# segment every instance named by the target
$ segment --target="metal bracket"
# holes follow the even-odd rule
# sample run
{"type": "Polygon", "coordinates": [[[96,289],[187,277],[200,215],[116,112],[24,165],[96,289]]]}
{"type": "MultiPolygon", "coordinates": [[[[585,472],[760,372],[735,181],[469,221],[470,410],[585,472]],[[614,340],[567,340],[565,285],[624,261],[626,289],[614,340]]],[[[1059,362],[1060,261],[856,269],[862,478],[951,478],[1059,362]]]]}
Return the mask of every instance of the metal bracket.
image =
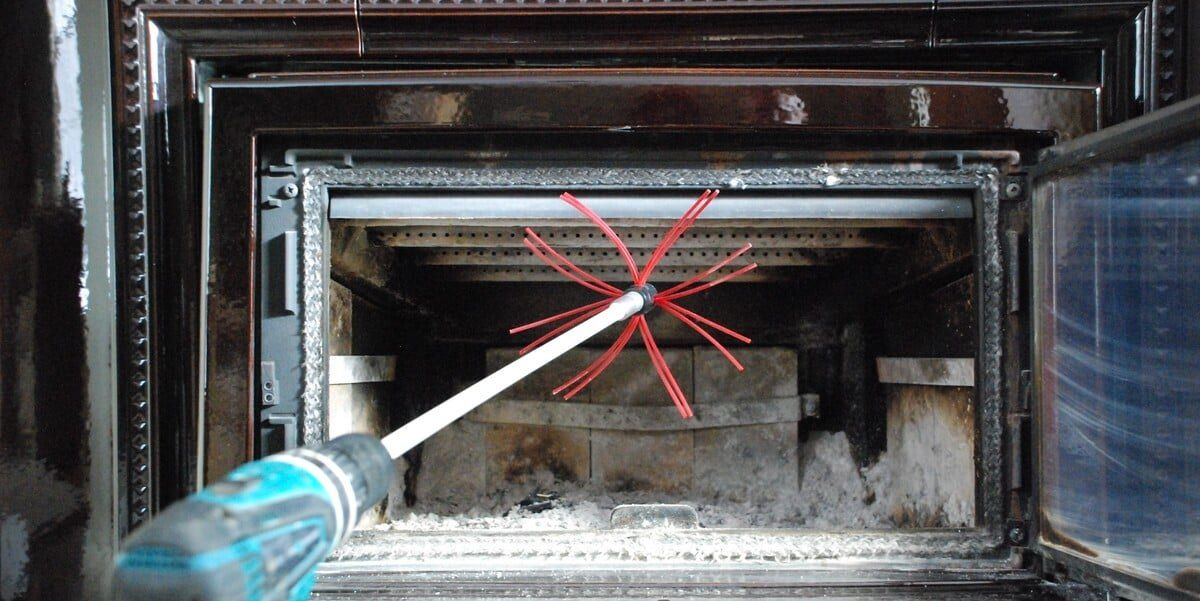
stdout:
{"type": "Polygon", "coordinates": [[[267,418],[268,423],[273,426],[283,426],[284,450],[289,450],[298,447],[297,424],[297,417],[293,414],[272,414],[267,418]]]}
{"type": "Polygon", "coordinates": [[[261,389],[260,394],[262,405],[267,406],[273,406],[279,403],[277,395],[278,387],[278,383],[274,361],[261,361],[260,368],[261,389]]]}
{"type": "MultiPolygon", "coordinates": [[[[261,205],[262,209],[273,209],[282,207],[284,201],[295,199],[299,194],[299,186],[293,181],[288,181],[277,187],[264,188],[263,199],[261,205]]],[[[266,178],[262,182],[267,183],[266,178]]],[[[292,174],[285,173],[284,176],[292,174]]]]}
{"type": "Polygon", "coordinates": [[[271,176],[290,176],[294,177],[298,174],[294,164],[276,164],[267,166],[267,174],[271,176]]]}
{"type": "Polygon", "coordinates": [[[281,309],[284,314],[295,315],[300,311],[299,302],[300,293],[299,272],[299,264],[300,256],[298,232],[294,230],[287,230],[280,237],[280,251],[279,270],[282,275],[278,290],[281,295],[281,309]]]}

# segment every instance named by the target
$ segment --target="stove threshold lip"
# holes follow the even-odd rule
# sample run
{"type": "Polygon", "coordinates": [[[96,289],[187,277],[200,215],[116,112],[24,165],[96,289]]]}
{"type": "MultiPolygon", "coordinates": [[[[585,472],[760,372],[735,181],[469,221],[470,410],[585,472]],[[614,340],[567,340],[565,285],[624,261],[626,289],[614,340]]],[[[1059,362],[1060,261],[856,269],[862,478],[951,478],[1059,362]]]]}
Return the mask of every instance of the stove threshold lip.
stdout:
{"type": "Polygon", "coordinates": [[[352,575],[386,574],[411,581],[504,582],[515,583],[555,582],[562,584],[637,582],[649,584],[733,584],[782,585],[803,583],[809,585],[816,583],[849,586],[870,586],[886,579],[903,579],[929,584],[936,582],[987,583],[1028,578],[1030,572],[1014,567],[1009,555],[982,558],[948,559],[897,556],[872,559],[855,558],[807,560],[792,562],[698,563],[596,562],[557,563],[535,566],[530,559],[520,563],[475,562],[449,563],[400,563],[384,558],[360,560],[327,560],[319,565],[318,577],[322,579],[352,575]]]}
{"type": "Polygon", "coordinates": [[[673,598],[750,597],[776,599],[825,597],[836,598],[909,598],[913,594],[941,593],[950,598],[977,600],[1004,598],[1036,600],[1045,583],[1030,569],[1015,566],[1006,558],[977,561],[949,562],[907,562],[809,563],[803,566],[758,568],[707,566],[667,566],[624,569],[610,566],[586,566],[533,570],[500,566],[480,566],[470,569],[425,566],[410,570],[398,570],[378,562],[320,564],[314,591],[324,598],[358,598],[367,593],[391,599],[410,598],[476,599],[483,598],[541,598],[545,599],[618,598],[668,599],[673,598]]]}
{"type": "Polygon", "coordinates": [[[560,531],[534,530],[417,532],[377,528],[358,531],[326,561],[329,566],[373,562],[396,570],[427,569],[432,565],[451,566],[460,571],[475,565],[487,570],[507,566],[544,570],[586,566],[605,566],[626,569],[659,565],[744,567],[756,569],[803,566],[811,562],[836,562],[839,566],[893,561],[962,562],[999,560],[1008,556],[1001,535],[986,527],[901,530],[735,529],[564,530],[560,531]]]}
{"type": "MultiPolygon", "coordinates": [[[[631,586],[643,589],[668,586],[676,592],[756,590],[807,596],[815,590],[917,588],[927,593],[930,587],[945,591],[963,587],[980,591],[1037,583],[1035,573],[1014,563],[1010,551],[997,546],[988,551],[967,556],[937,555],[941,547],[936,545],[922,553],[848,554],[842,557],[802,557],[786,560],[747,560],[743,559],[656,561],[641,559],[584,557],[557,559],[535,554],[521,556],[448,558],[437,556],[414,558],[396,558],[377,553],[349,556],[339,552],[319,566],[317,590],[354,591],[409,588],[414,597],[421,590],[439,594],[476,594],[537,589],[542,595],[553,591],[574,596],[584,590],[603,592],[631,586]]],[[[659,598],[670,598],[672,591],[662,590],[659,598]]]]}
{"type": "MultiPolygon", "coordinates": [[[[894,196],[933,191],[940,197],[958,198],[970,204],[982,255],[976,265],[989,275],[988,267],[999,263],[997,238],[1000,171],[990,164],[967,164],[952,168],[880,168],[873,164],[834,168],[824,164],[730,170],[714,169],[608,169],[580,168],[514,169],[471,166],[447,167],[346,168],[329,164],[296,169],[304,247],[304,298],[315,300],[312,306],[305,305],[305,321],[303,346],[304,400],[299,409],[304,418],[303,436],[317,438],[324,435],[323,397],[324,349],[320,337],[327,269],[326,233],[330,224],[329,201],[353,189],[388,190],[418,189],[445,185],[483,191],[533,186],[551,196],[568,184],[578,191],[603,186],[652,190],[655,182],[667,178],[683,187],[706,187],[740,177],[750,192],[768,188],[791,190],[806,196],[835,195],[894,196]],[[839,179],[830,185],[831,174],[839,179]]],[[[910,532],[855,534],[851,537],[874,536],[853,553],[832,553],[838,557],[859,558],[922,555],[978,557],[1002,553],[1003,499],[997,461],[1000,440],[999,353],[999,333],[986,328],[982,333],[979,356],[987,358],[979,367],[980,417],[983,477],[977,484],[977,522],[984,528],[939,531],[931,540],[910,532]]],[[[981,297],[980,318],[986,321],[1000,314],[992,276],[977,281],[981,297]]],[[[795,555],[786,552],[783,556],[815,559],[826,555],[811,550],[800,533],[788,548],[804,547],[795,555]]],[[[337,560],[353,560],[355,556],[366,558],[363,538],[357,538],[337,560]]],[[[551,555],[569,558],[572,554],[551,550],[551,555]]],[[[421,552],[419,561],[428,561],[427,554],[421,552]]],[[[620,549],[609,556],[620,557],[620,549]]]]}

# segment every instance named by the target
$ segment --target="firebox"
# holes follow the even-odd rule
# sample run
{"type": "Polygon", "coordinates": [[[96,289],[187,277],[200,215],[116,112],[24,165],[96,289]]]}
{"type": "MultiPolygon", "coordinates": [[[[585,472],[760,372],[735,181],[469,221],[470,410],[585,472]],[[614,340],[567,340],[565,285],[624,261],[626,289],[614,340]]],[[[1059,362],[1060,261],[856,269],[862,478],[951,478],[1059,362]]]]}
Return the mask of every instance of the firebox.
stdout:
{"type": "Polygon", "coordinates": [[[557,361],[442,432],[397,464],[393,493],[339,560],[385,559],[395,565],[421,565],[431,561],[480,568],[499,562],[597,563],[646,568],[662,563],[727,561],[754,566],[803,558],[907,554],[949,545],[958,559],[976,559],[996,551],[999,459],[998,332],[974,326],[977,314],[999,317],[1001,298],[983,283],[1003,281],[996,253],[1000,171],[992,163],[780,164],[727,168],[683,160],[671,167],[599,159],[603,167],[531,165],[514,159],[482,167],[469,162],[413,166],[396,157],[353,155],[332,167],[295,152],[292,175],[263,178],[262,239],[262,395],[260,453],[353,431],[384,434],[510,360],[541,331],[510,337],[508,328],[591,300],[520,246],[527,226],[590,272],[618,283],[623,267],[610,242],[555,197],[568,189],[609,221],[641,262],[699,189],[725,190],[656,272],[659,286],[682,282],[749,241],[758,269],[743,281],[712,290],[698,304],[754,341],[734,351],[747,368],[740,374],[695,334],[659,314],[650,318],[668,363],[696,407],[695,419],[680,420],[641,349],[630,348],[582,394],[566,401],[550,392],[610,343],[615,331],[557,361]],[[864,529],[864,533],[829,537],[827,530],[864,529]],[[630,530],[646,529],[630,549],[630,530]],[[855,319],[867,307],[875,319],[855,319]]]}

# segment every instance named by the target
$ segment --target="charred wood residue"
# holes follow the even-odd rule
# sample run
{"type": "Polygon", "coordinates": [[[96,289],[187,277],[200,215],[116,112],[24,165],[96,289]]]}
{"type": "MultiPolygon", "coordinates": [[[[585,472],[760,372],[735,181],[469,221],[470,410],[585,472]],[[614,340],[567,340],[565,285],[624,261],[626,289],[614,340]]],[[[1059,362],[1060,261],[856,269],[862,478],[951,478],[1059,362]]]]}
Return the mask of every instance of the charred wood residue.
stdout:
{"type": "Polygon", "coordinates": [[[1172,583],[1176,588],[1195,593],[1200,593],[1200,567],[1189,567],[1181,570],[1174,575],[1172,579],[1172,583]]]}
{"type": "Polygon", "coordinates": [[[1065,535],[1054,528],[1050,519],[1044,512],[1041,512],[1040,529],[1040,536],[1047,541],[1065,548],[1090,558],[1098,558],[1099,554],[1093,549],[1069,536],[1065,535]]]}
{"type": "Polygon", "coordinates": [[[491,426],[486,433],[488,449],[488,476],[499,476],[501,482],[517,482],[540,471],[549,471],[557,480],[574,481],[587,480],[590,468],[590,451],[587,431],[544,426],[507,424],[491,426]]]}

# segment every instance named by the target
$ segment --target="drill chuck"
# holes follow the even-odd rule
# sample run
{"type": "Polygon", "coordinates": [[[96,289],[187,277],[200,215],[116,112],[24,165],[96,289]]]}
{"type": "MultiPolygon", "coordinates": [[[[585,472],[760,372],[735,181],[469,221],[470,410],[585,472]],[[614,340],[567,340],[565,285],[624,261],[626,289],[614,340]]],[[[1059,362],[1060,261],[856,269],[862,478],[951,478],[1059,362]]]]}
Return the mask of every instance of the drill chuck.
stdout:
{"type": "Polygon", "coordinates": [[[117,559],[114,581],[117,599],[136,601],[166,599],[208,600],[213,599],[254,599],[288,601],[307,599],[315,580],[315,567],[351,533],[360,515],[385,497],[392,474],[391,459],[381,442],[370,436],[351,433],[314,448],[301,448],[240,466],[221,481],[173,505],[129,537],[117,559]]]}

